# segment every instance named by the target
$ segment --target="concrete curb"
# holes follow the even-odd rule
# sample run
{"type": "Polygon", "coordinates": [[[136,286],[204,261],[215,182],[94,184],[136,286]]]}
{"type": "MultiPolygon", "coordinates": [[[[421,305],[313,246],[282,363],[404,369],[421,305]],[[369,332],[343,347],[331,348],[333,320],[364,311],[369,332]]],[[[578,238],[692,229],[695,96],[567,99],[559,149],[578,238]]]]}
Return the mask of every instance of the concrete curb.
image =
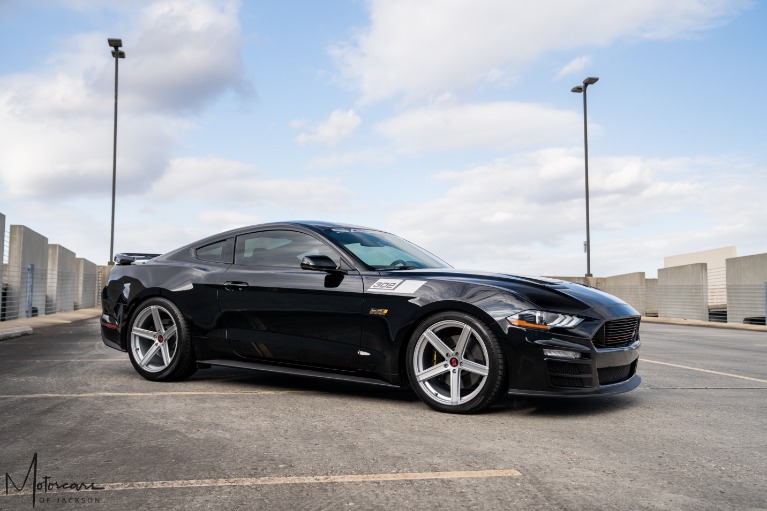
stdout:
{"type": "Polygon", "coordinates": [[[767,332],[767,326],[730,323],[722,323],[693,320],[666,318],[650,317],[643,316],[640,320],[644,323],[666,324],[675,325],[697,326],[724,329],[758,331],[767,332]]]}
{"type": "Polygon", "coordinates": [[[100,316],[102,310],[99,306],[92,308],[84,309],[28,318],[23,318],[7,321],[0,323],[0,341],[32,334],[34,328],[40,328],[48,326],[66,324],[81,320],[88,319],[100,316]]]}
{"type": "Polygon", "coordinates": [[[32,328],[28,326],[15,326],[17,327],[4,328],[0,329],[0,341],[14,338],[32,334],[33,332],[32,328]]]}

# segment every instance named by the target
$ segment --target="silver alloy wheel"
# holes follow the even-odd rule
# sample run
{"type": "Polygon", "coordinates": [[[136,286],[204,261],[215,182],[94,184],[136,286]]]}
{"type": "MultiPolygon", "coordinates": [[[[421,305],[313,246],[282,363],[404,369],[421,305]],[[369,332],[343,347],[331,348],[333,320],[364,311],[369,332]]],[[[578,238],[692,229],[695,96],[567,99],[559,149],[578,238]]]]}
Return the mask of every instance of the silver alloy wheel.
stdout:
{"type": "Polygon", "coordinates": [[[414,349],[412,363],[418,385],[435,401],[454,406],[468,402],[478,395],[487,383],[489,368],[489,359],[485,340],[471,325],[457,320],[444,320],[431,325],[421,334],[414,349]]]}
{"type": "Polygon", "coordinates": [[[136,317],[131,332],[131,349],[137,364],[145,371],[154,373],[162,371],[171,364],[178,348],[178,328],[170,312],[162,306],[152,305],[140,311],[136,317]]]}

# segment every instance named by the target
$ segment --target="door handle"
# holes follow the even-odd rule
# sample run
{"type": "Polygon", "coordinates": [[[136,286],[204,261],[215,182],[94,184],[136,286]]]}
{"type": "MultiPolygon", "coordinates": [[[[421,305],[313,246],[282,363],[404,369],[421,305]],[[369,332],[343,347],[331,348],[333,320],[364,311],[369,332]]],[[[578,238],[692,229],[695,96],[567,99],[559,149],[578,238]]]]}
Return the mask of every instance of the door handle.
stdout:
{"type": "Polygon", "coordinates": [[[249,285],[247,282],[237,281],[226,281],[224,284],[224,289],[232,291],[237,291],[249,287],[249,285]]]}

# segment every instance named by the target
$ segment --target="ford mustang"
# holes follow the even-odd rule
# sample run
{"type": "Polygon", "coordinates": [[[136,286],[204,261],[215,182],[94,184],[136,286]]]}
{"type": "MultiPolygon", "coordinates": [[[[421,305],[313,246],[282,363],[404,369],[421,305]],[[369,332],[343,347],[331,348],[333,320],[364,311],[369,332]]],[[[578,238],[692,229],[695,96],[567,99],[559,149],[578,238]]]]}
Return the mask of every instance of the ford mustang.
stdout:
{"type": "Polygon", "coordinates": [[[102,294],[101,334],[105,345],[126,352],[139,375],[154,382],[185,379],[201,367],[224,366],[412,388],[422,401],[439,412],[470,413],[486,409],[504,395],[581,397],[626,392],[638,387],[639,313],[620,299],[588,286],[558,280],[458,270],[423,249],[393,234],[363,227],[311,221],[262,224],[224,232],[161,255],[133,253],[119,254],[102,294]]]}

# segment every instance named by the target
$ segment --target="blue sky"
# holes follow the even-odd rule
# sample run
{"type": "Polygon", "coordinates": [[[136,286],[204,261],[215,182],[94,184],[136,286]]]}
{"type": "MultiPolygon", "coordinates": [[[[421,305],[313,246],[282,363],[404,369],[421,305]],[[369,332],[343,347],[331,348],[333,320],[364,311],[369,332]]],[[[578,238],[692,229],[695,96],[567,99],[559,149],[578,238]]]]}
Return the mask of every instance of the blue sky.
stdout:
{"type": "Polygon", "coordinates": [[[122,37],[127,58],[120,61],[116,250],[161,252],[227,228],[268,221],[308,218],[340,221],[389,229],[431,250],[455,266],[528,274],[579,275],[585,273],[585,208],[583,192],[582,98],[569,90],[589,75],[601,78],[588,92],[593,274],[604,276],[642,270],[653,276],[666,256],[735,244],[740,255],[767,252],[767,107],[764,99],[767,10],[765,3],[736,0],[662,0],[509,2],[504,0],[241,1],[169,0],[126,1],[114,6],[95,0],[8,1],[0,3],[0,209],[9,224],[22,223],[100,265],[109,257],[114,65],[105,38],[122,37]]]}

